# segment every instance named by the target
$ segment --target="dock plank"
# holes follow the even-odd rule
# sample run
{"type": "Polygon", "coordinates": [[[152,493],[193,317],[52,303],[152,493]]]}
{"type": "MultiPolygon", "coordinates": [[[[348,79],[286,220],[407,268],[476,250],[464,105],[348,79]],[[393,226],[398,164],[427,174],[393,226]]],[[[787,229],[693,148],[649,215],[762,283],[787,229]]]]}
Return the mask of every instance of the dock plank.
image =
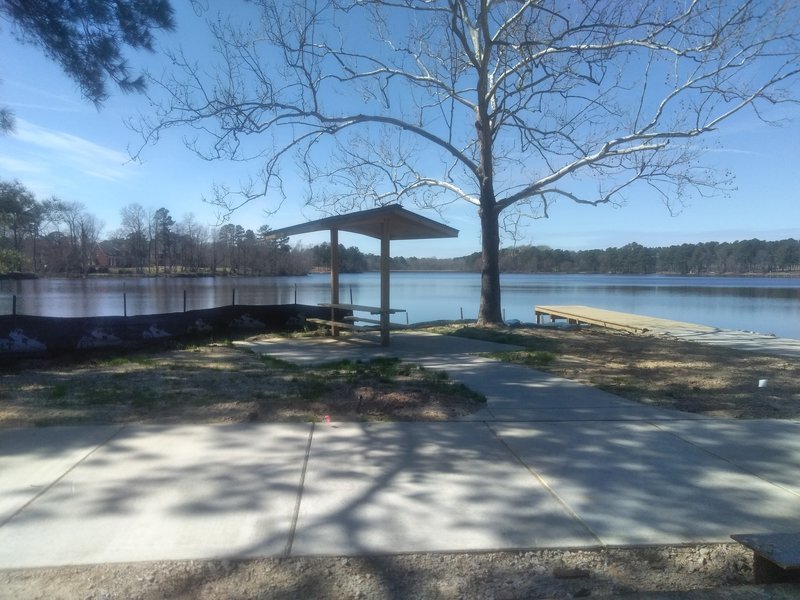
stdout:
{"type": "Polygon", "coordinates": [[[603,309],[579,305],[549,305],[535,307],[534,311],[537,323],[541,323],[541,318],[549,316],[551,320],[564,319],[572,323],[596,325],[612,329],[627,331],[631,333],[655,333],[664,334],[709,333],[717,330],[715,328],[702,325],[603,309]]]}

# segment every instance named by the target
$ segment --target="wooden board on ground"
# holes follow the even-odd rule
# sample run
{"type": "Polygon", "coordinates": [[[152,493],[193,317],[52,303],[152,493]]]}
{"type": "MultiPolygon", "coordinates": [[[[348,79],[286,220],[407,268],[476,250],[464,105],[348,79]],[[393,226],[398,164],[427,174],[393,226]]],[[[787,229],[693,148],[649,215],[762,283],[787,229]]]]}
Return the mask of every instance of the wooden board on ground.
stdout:
{"type": "Polygon", "coordinates": [[[754,579],[756,583],[774,583],[800,580],[800,533],[761,533],[759,534],[739,534],[731,535],[731,538],[754,551],[754,579]]]}

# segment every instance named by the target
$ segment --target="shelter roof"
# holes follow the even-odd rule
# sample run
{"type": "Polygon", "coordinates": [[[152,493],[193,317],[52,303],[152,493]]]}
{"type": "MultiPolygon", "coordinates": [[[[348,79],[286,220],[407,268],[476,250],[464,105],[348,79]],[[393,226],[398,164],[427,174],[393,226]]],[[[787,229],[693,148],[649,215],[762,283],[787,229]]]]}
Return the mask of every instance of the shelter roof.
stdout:
{"type": "Polygon", "coordinates": [[[333,216],[268,232],[271,237],[289,236],[325,230],[337,230],[360,234],[379,239],[382,239],[383,223],[388,223],[390,240],[404,240],[458,237],[458,230],[410,211],[396,204],[376,208],[347,214],[333,216]]]}

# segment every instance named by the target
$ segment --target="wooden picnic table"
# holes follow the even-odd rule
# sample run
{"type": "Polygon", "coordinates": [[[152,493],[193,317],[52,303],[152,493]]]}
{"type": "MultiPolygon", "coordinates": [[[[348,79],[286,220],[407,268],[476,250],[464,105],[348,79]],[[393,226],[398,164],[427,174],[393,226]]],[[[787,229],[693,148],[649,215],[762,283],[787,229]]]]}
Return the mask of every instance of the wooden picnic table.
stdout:
{"type": "Polygon", "coordinates": [[[380,307],[347,303],[318,303],[319,306],[331,309],[331,316],[330,320],[322,319],[307,319],[313,323],[330,328],[333,335],[338,335],[338,329],[344,329],[358,332],[375,331],[381,331],[382,344],[388,342],[389,330],[391,326],[388,319],[390,315],[408,311],[395,308],[384,309],[380,307]],[[341,310],[355,312],[365,312],[375,315],[380,315],[379,319],[355,316],[345,316],[341,321],[335,318],[335,310],[341,310]],[[360,325],[356,323],[368,323],[369,325],[360,325]]]}
{"type": "MultiPolygon", "coordinates": [[[[341,303],[320,303],[319,306],[335,309],[348,310],[356,312],[368,312],[372,314],[380,314],[384,312],[382,308],[373,306],[341,303]]],[[[394,314],[407,311],[404,309],[388,308],[386,312],[389,314],[394,314]]]]}

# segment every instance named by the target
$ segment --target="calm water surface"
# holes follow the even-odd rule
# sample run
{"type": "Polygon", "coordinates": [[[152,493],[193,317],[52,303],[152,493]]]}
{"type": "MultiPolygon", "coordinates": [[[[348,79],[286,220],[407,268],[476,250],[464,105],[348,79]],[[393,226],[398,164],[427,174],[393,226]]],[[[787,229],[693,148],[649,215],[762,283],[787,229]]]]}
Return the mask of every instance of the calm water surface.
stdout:
{"type": "MultiPolygon", "coordinates": [[[[533,307],[538,304],[579,304],[734,329],[741,329],[800,339],[800,279],[774,278],[732,278],[645,276],[505,274],[501,277],[505,318],[529,322],[534,320],[533,307]]],[[[218,278],[155,278],[49,279],[17,281],[0,281],[0,313],[10,314],[13,294],[17,296],[17,313],[22,314],[53,316],[98,316],[148,314],[183,311],[190,310],[232,304],[282,304],[291,303],[314,304],[329,301],[329,278],[326,274],[300,277],[218,278]]],[[[477,314],[480,286],[479,274],[472,273],[426,273],[398,272],[392,274],[391,306],[407,309],[410,322],[461,318],[474,318],[477,314]]],[[[375,273],[341,275],[340,301],[374,305],[379,304],[379,275],[375,273]]],[[[394,319],[404,321],[401,314],[394,319]]]]}

